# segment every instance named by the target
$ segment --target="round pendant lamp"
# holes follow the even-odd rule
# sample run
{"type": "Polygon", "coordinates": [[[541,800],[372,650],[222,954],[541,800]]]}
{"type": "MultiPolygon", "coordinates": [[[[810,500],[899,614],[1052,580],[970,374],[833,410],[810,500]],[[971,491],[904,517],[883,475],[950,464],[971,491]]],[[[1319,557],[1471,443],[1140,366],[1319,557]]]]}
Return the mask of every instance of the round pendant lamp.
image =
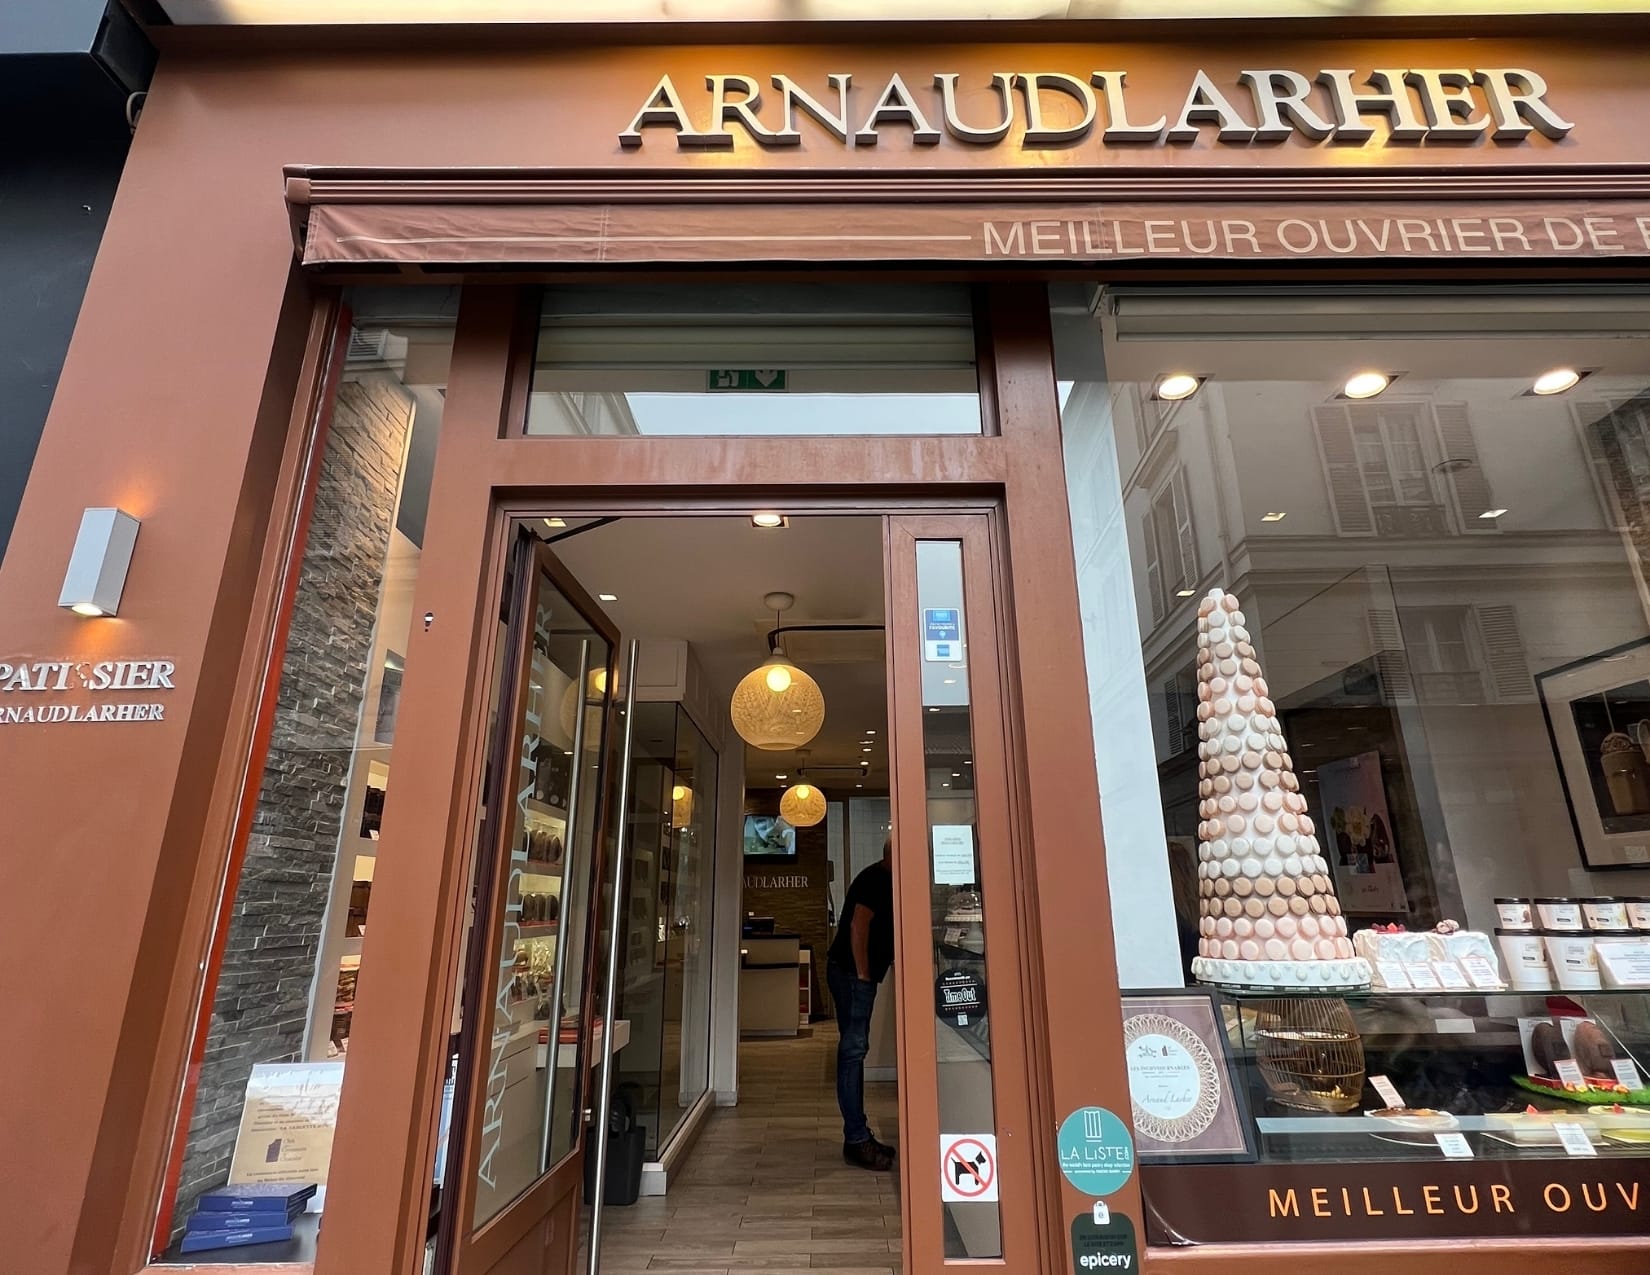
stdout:
{"type": "Polygon", "coordinates": [[[672,803],[672,825],[674,830],[683,830],[691,825],[693,814],[693,793],[690,787],[682,784],[675,784],[672,789],[671,797],[672,803]]]}
{"type": "MultiPolygon", "coordinates": [[[[562,698],[559,716],[560,724],[571,746],[575,738],[580,704],[577,682],[570,680],[562,698]]],[[[608,673],[606,667],[590,670],[587,677],[584,704],[587,708],[600,707],[606,694],[608,673]]]]}
{"type": "Polygon", "coordinates": [[[808,744],[824,725],[825,707],[822,693],[815,679],[789,661],[782,651],[777,651],[740,681],[735,688],[730,703],[730,716],[735,730],[746,743],[765,751],[788,751],[808,744]]]}
{"type": "Polygon", "coordinates": [[[795,827],[807,827],[819,824],[827,815],[827,801],[822,791],[809,783],[799,782],[786,790],[781,798],[780,811],[783,818],[795,827]]]}

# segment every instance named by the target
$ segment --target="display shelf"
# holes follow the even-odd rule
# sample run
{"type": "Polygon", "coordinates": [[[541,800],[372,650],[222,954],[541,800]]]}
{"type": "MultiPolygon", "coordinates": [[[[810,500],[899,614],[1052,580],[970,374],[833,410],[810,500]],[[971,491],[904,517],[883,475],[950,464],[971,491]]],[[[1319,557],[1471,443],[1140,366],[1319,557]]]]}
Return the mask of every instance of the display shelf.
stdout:
{"type": "Polygon", "coordinates": [[[547,922],[523,925],[519,926],[519,942],[531,939],[554,937],[559,931],[559,922],[547,922]]]}
{"type": "Polygon", "coordinates": [[[522,807],[525,820],[530,827],[536,827],[559,833],[565,831],[567,823],[565,810],[554,806],[534,798],[525,798],[522,807]]]}
{"type": "Polygon", "coordinates": [[[553,863],[549,861],[530,858],[524,861],[522,870],[524,874],[552,877],[559,881],[564,874],[565,859],[553,863]]]}

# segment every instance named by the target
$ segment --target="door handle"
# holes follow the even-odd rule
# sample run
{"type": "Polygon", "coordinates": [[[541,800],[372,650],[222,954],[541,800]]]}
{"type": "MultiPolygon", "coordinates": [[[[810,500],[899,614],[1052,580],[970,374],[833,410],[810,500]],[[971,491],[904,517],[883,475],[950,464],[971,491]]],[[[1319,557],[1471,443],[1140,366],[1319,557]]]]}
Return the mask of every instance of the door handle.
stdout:
{"type": "Polygon", "coordinates": [[[604,1117],[596,1122],[594,1175],[591,1194],[591,1220],[588,1247],[588,1275],[599,1275],[601,1234],[608,1146],[609,1120],[613,1087],[614,1052],[611,1047],[615,1022],[625,858],[632,839],[631,821],[624,816],[629,809],[632,749],[634,738],[636,673],[639,643],[634,637],[629,643],[626,658],[624,727],[617,809],[619,816],[614,856],[603,1013],[601,1076],[597,1107],[604,1117]]]}

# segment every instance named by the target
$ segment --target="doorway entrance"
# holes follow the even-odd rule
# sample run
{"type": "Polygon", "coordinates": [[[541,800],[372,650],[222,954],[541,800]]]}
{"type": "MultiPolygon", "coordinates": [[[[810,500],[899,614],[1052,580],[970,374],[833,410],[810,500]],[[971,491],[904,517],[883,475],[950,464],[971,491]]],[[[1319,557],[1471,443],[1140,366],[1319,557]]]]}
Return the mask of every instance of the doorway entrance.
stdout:
{"type": "Polygon", "coordinates": [[[989,511],[949,516],[875,514],[818,504],[770,517],[686,515],[660,511],[517,513],[509,519],[474,888],[452,1078],[455,1093],[435,1250],[436,1270],[592,1272],[700,1252],[708,1269],[814,1264],[834,1254],[876,1257],[866,1268],[899,1269],[903,1237],[915,1226],[932,1235],[934,1259],[1004,1260],[1030,1192],[1004,1193],[1002,1180],[1029,1182],[1024,1039],[993,1027],[988,987],[1013,988],[1021,943],[1012,903],[1008,758],[989,511]],[[837,1081],[838,1014],[827,969],[853,877],[880,861],[892,836],[892,971],[875,993],[868,1052],[874,1132],[900,1149],[899,1175],[846,1165],[837,1081]]]}

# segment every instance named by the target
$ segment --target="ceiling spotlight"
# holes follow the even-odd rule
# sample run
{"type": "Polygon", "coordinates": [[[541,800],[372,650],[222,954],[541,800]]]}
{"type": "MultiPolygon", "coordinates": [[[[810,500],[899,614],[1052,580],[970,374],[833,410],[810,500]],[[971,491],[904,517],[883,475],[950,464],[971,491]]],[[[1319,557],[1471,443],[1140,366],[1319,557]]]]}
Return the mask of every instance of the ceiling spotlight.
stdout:
{"type": "Polygon", "coordinates": [[[866,736],[875,735],[877,732],[875,728],[867,728],[865,732],[866,736]]]}
{"type": "Polygon", "coordinates": [[[1509,511],[1504,508],[1497,508],[1484,511],[1478,517],[1483,520],[1490,520],[1497,519],[1505,514],[1509,511]]]}
{"type": "Polygon", "coordinates": [[[753,526],[762,529],[776,529],[788,526],[788,517],[776,511],[761,511],[752,515],[750,521],[753,526]]]}
{"type": "Polygon", "coordinates": [[[1561,367],[1545,372],[1536,378],[1531,387],[1531,392],[1536,395],[1545,396],[1558,394],[1573,388],[1582,378],[1582,374],[1573,368],[1561,367]]]}
{"type": "Polygon", "coordinates": [[[559,517],[548,517],[543,519],[546,528],[557,529],[565,528],[566,524],[565,520],[559,517]]]}
{"type": "Polygon", "coordinates": [[[1392,377],[1381,372],[1368,371],[1355,374],[1347,380],[1343,388],[1344,397],[1357,400],[1368,399],[1378,395],[1389,387],[1392,377]]]}
{"type": "Polygon", "coordinates": [[[598,599],[605,603],[610,603],[618,600],[617,595],[609,593],[598,594],[598,599]]]}
{"type": "Polygon", "coordinates": [[[862,750],[863,753],[869,753],[873,751],[871,747],[863,747],[862,750]]]}
{"type": "Polygon", "coordinates": [[[1194,596],[1195,590],[1188,588],[1177,590],[1176,596],[1180,598],[1188,598],[1194,596]]]}
{"type": "Polygon", "coordinates": [[[1172,373],[1164,376],[1158,381],[1155,392],[1157,398],[1168,401],[1178,401],[1188,398],[1200,388],[1201,380],[1197,376],[1185,373],[1172,373]]]}
{"type": "Polygon", "coordinates": [[[1273,523],[1280,522],[1287,517],[1287,511],[1271,511],[1262,515],[1261,521],[1264,523],[1273,523]]]}
{"type": "Polygon", "coordinates": [[[780,781],[784,781],[788,779],[788,774],[776,774],[775,779],[780,781]]]}

